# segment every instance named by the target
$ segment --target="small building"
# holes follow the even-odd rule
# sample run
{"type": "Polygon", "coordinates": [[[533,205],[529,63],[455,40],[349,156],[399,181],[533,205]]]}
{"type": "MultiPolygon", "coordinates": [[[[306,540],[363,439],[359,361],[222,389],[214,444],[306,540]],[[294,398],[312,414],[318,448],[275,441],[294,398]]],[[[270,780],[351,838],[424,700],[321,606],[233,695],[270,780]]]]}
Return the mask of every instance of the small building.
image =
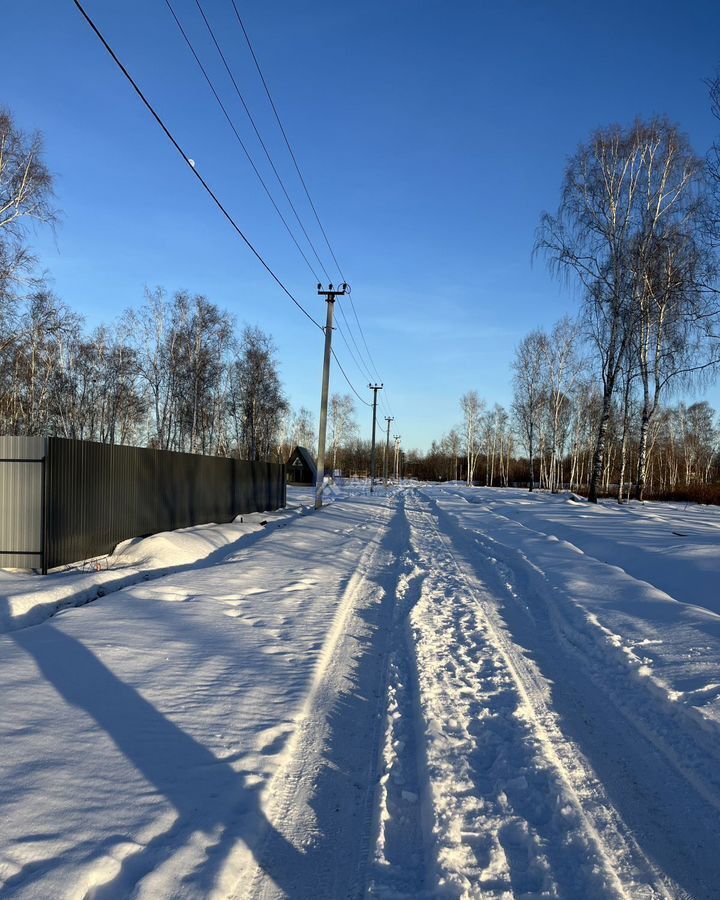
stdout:
{"type": "Polygon", "coordinates": [[[317,466],[310,452],[304,447],[296,446],[290,455],[286,464],[287,484],[315,485],[317,478],[317,466]]]}

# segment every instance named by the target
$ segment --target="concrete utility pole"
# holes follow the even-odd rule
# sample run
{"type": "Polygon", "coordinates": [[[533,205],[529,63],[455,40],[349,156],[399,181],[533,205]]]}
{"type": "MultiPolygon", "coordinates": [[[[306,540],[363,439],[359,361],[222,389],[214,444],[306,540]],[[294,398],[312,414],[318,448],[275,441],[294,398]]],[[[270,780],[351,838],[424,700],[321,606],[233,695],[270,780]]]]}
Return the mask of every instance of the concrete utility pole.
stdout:
{"type": "Polygon", "coordinates": [[[319,434],[318,442],[317,471],[315,509],[320,509],[322,505],[322,497],[324,485],[325,451],[327,420],[327,414],[332,335],[335,298],[350,292],[349,284],[343,283],[338,289],[334,289],[332,283],[325,290],[320,282],[317,287],[318,295],[325,296],[327,303],[327,314],[325,330],[325,341],[319,434]]]}
{"type": "Polygon", "coordinates": [[[391,417],[387,416],[385,418],[387,425],[386,440],[384,460],[384,483],[385,489],[387,489],[388,483],[389,452],[390,426],[391,422],[395,420],[391,417]]]}
{"type": "Polygon", "coordinates": [[[395,478],[396,482],[399,482],[399,465],[398,467],[399,459],[400,435],[396,434],[394,435],[395,445],[394,468],[395,474],[395,478]]]}
{"type": "Polygon", "coordinates": [[[372,441],[371,448],[371,477],[370,492],[372,493],[374,488],[375,472],[375,457],[376,435],[376,422],[377,392],[383,388],[383,384],[376,385],[370,384],[367,386],[374,392],[373,403],[372,441]]]}

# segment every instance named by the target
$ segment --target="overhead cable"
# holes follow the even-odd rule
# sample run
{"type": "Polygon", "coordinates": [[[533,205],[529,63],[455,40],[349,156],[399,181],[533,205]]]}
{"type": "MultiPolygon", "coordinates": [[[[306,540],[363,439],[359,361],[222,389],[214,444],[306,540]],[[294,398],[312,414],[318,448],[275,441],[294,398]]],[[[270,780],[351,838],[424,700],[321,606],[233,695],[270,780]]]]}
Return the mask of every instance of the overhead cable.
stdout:
{"type": "MultiPolygon", "coordinates": [[[[244,36],[269,102],[300,181],[329,251],[341,276],[342,281],[347,281],[325,231],[294,152],[268,85],[246,28],[244,24],[237,5],[236,0],[231,0],[237,19],[244,36]]],[[[354,317],[362,339],[370,366],[379,380],[379,374],[368,345],[352,296],[350,296],[350,302],[354,317]]],[[[359,357],[363,356],[348,325],[348,331],[358,351],[359,357]]]]}
{"type": "Polygon", "coordinates": [[[296,219],[328,281],[332,281],[298,213],[296,208],[291,199],[283,181],[274,163],[267,147],[257,127],[253,117],[228,63],[225,55],[216,37],[213,29],[207,17],[199,0],[194,0],[204,21],[213,42],[221,58],[223,64],[261,145],[269,163],[294,214],[296,219]]]}
{"type": "Polygon", "coordinates": [[[285,130],[268,86],[246,29],[244,25],[237,6],[235,0],[231,0],[237,18],[244,35],[270,104],[301,183],[329,251],[344,283],[347,280],[344,275],[325,231],[314,203],[312,199],[285,130]]]}
{"type": "Polygon", "coordinates": [[[234,229],[268,273],[288,297],[315,326],[322,331],[324,329],[299,302],[272,269],[242,230],[197,169],[193,161],[188,157],[143,92],[108,43],[79,0],[72,0],[115,63],[132,86],[134,90],[192,172],[234,229]]]}
{"type": "Polygon", "coordinates": [[[347,383],[360,402],[371,408],[373,404],[364,399],[358,392],[350,380],[342,366],[333,347],[331,348],[331,352],[347,383]]]}
{"type": "Polygon", "coordinates": [[[338,305],[338,310],[344,323],[345,329],[341,327],[339,318],[335,320],[337,328],[343,339],[354,362],[362,376],[372,382],[373,377],[369,372],[360,353],[349,323],[342,310],[342,306],[338,305]],[[357,352],[357,356],[348,343],[344,331],[346,330],[357,352]]]}
{"type": "Polygon", "coordinates": [[[164,0],[185,41],[233,132],[243,151],[269,199],[291,238],[314,277],[316,281],[320,278],[296,238],[282,212],[278,206],[239,133],[232,119],[220,97],[211,79],[201,61],[189,37],[175,12],[170,0],[164,0]]]}

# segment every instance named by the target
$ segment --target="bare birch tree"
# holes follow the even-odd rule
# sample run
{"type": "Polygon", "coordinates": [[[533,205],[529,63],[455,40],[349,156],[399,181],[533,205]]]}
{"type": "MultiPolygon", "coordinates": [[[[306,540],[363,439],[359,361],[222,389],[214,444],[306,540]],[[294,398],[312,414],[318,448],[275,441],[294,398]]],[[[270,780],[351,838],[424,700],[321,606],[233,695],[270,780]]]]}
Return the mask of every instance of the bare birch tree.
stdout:
{"type": "Polygon", "coordinates": [[[529,491],[534,491],[534,466],[535,444],[545,392],[545,386],[542,373],[543,361],[547,355],[547,336],[542,330],[535,330],[526,336],[518,345],[512,366],[513,372],[513,402],[512,407],[521,435],[529,455],[529,491]]]}
{"type": "Polygon", "coordinates": [[[353,399],[349,394],[343,395],[335,393],[330,396],[329,411],[329,427],[332,456],[332,468],[334,472],[337,468],[338,453],[342,445],[348,441],[357,431],[357,423],[355,419],[356,410],[353,399]]]}
{"type": "MultiPolygon", "coordinates": [[[[720,137],[714,141],[707,155],[707,173],[711,188],[713,202],[710,208],[710,214],[708,218],[708,232],[716,244],[720,244],[720,137]]],[[[708,81],[712,114],[720,121],[720,68],[713,78],[708,81]]]]}
{"type": "Polygon", "coordinates": [[[231,372],[229,405],[231,414],[237,422],[238,450],[242,458],[253,461],[271,458],[288,407],[283,393],[275,357],[275,348],[271,338],[258,328],[245,327],[241,338],[238,357],[234,363],[231,372]]]}
{"type": "Polygon", "coordinates": [[[307,449],[312,453],[317,444],[317,440],[313,413],[305,407],[300,407],[295,414],[292,421],[292,445],[301,446],[307,449]]]}
{"type": "Polygon", "coordinates": [[[32,267],[35,260],[26,243],[27,228],[30,223],[55,223],[57,216],[52,204],[53,196],[52,177],[42,158],[42,139],[39,133],[27,135],[17,128],[9,110],[0,108],[0,302],[7,299],[9,288],[21,279],[32,267]]]}
{"type": "MultiPolygon", "coordinates": [[[[663,234],[673,229],[669,223],[678,218],[688,224],[687,213],[698,198],[697,186],[700,167],[685,138],[663,118],[644,123],[638,120],[626,130],[616,125],[596,132],[588,143],[580,147],[566,169],[560,206],[557,215],[543,214],[535,249],[545,252],[554,271],[577,276],[584,291],[583,320],[597,351],[603,389],[603,399],[589,488],[589,500],[596,502],[605,461],[607,432],[615,389],[629,343],[636,338],[647,304],[648,288],[647,277],[663,256],[658,250],[663,234]]],[[[699,215],[693,214],[692,220],[699,223],[699,215]]],[[[662,279],[652,276],[658,286],[662,279]]]]}
{"type": "Polygon", "coordinates": [[[562,462],[567,434],[567,420],[569,420],[569,396],[573,390],[581,368],[581,357],[578,351],[580,332],[579,324],[568,316],[565,316],[556,323],[547,339],[540,344],[543,355],[543,380],[546,384],[547,394],[549,426],[550,458],[548,473],[548,486],[552,492],[556,492],[560,487],[562,479],[562,462]]]}
{"type": "Polygon", "coordinates": [[[471,390],[461,397],[460,403],[463,414],[464,439],[467,461],[467,484],[472,486],[480,445],[480,439],[481,419],[485,404],[480,398],[477,391],[471,390]]]}
{"type": "Polygon", "coordinates": [[[175,392],[175,362],[178,331],[174,322],[172,307],[163,288],[145,289],[145,305],[137,310],[129,310],[125,313],[128,330],[133,334],[137,353],[139,374],[149,394],[152,412],[153,425],[149,427],[148,440],[150,445],[162,449],[170,449],[174,416],[173,399],[175,392]]]}

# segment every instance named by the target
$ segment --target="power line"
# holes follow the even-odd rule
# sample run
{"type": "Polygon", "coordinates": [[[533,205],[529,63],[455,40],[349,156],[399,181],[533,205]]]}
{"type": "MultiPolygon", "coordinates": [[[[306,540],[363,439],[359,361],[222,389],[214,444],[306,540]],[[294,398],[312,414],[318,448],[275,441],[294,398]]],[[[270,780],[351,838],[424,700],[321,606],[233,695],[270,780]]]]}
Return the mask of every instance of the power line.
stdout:
{"type": "MultiPolygon", "coordinates": [[[[338,309],[341,315],[348,334],[357,352],[357,357],[347,343],[348,349],[359,371],[363,377],[372,380],[372,375],[369,374],[369,370],[365,364],[352,331],[349,323],[340,305],[338,309]]],[[[342,335],[343,331],[340,325],[339,320],[337,323],[338,329],[342,335]]],[[[343,333],[343,338],[345,338],[343,333]]]]}
{"type": "Polygon", "coordinates": [[[235,1],[231,0],[237,18],[244,35],[267,96],[295,167],[297,173],[329,251],[344,283],[346,280],[325,231],[314,203],[311,197],[297,160],[292,148],[275,104],[249,37],[244,25],[235,1]]]}
{"type": "MultiPolygon", "coordinates": [[[[365,361],[363,360],[365,370],[371,382],[373,380],[373,376],[369,374],[371,368],[377,380],[381,380],[378,370],[368,346],[364,331],[361,325],[353,299],[352,294],[349,297],[351,307],[365,350],[365,355],[370,364],[369,367],[365,365],[365,361]]],[[[382,392],[380,395],[380,403],[391,416],[394,416],[391,408],[389,399],[382,392]]],[[[345,319],[350,334],[359,356],[362,360],[363,354],[350,329],[346,319],[345,319]]]]}
{"type": "MultiPolygon", "coordinates": [[[[351,329],[347,318],[344,313],[342,306],[338,305],[338,311],[342,317],[349,336],[357,352],[356,356],[346,338],[345,333],[340,323],[339,319],[335,319],[335,325],[349,353],[359,372],[364,376],[367,376],[372,382],[372,376],[364,362],[359,348],[351,329]]],[[[380,401],[386,411],[392,416],[392,412],[389,406],[389,401],[385,401],[380,393],[380,401]]]]}
{"type": "Polygon", "coordinates": [[[387,406],[386,410],[389,414],[390,416],[394,418],[394,414],[389,400],[389,397],[386,393],[385,400],[387,406]]]}
{"type": "Polygon", "coordinates": [[[362,376],[365,377],[362,369],[347,340],[345,333],[338,320],[336,318],[335,323],[335,327],[342,339],[355,365],[362,376]]]}
{"type": "MultiPolygon", "coordinates": [[[[339,307],[339,312],[346,326],[348,333],[357,352],[357,355],[362,364],[360,364],[355,360],[361,372],[371,381],[375,377],[380,380],[378,371],[370,354],[351,294],[348,295],[355,319],[366,349],[366,357],[370,360],[371,366],[367,365],[360,347],[354,335],[349,321],[342,306],[339,307]],[[371,373],[371,367],[374,372],[374,376],[371,373]]],[[[381,403],[385,404],[381,393],[381,403]]],[[[351,350],[351,355],[355,358],[351,350]]]]}
{"type": "MultiPolygon", "coordinates": [[[[270,276],[292,302],[321,332],[325,330],[296,298],[270,266],[245,234],[182,148],[165,123],[107,41],[93,20],[84,8],[80,0],[73,0],[74,4],[140,99],[189,168],[226,219],[270,276]]],[[[367,406],[373,406],[368,401],[364,400],[353,385],[333,349],[332,354],[345,380],[360,402],[367,406]]]]}
{"type": "MultiPolygon", "coordinates": [[[[312,209],[326,244],[343,281],[347,280],[344,275],[329,240],[309,191],[305,180],[274,101],[248,33],[245,27],[237,5],[236,0],[231,0],[234,11],[254,62],[259,76],[299,178],[308,201],[312,209]]],[[[375,377],[380,378],[378,370],[371,353],[351,294],[349,298],[354,317],[363,342],[370,367],[375,372],[375,377]]],[[[348,332],[361,358],[362,354],[346,320],[348,332]]],[[[368,368],[368,373],[369,380],[373,380],[368,368]]],[[[343,319],[345,315],[343,311],[343,319]]]]}
{"type": "Polygon", "coordinates": [[[272,169],[291,208],[299,225],[328,281],[332,280],[317,252],[316,248],[303,224],[283,182],[244,98],[210,23],[199,0],[194,0],[232,83],[272,169]]]}
{"type": "Polygon", "coordinates": [[[187,165],[231,225],[247,246],[269,274],[287,296],[316,327],[322,331],[322,327],[293,295],[246,236],[214,192],[190,160],[177,141],[104,37],[79,0],[72,0],[115,63],[129,82],[143,103],[187,165]]]}
{"type": "Polygon", "coordinates": [[[353,300],[351,295],[350,299],[351,307],[363,341],[368,358],[376,376],[380,378],[375,364],[369,349],[365,335],[361,325],[359,319],[353,300]]]}
{"type": "Polygon", "coordinates": [[[169,0],[164,0],[184,39],[214,96],[234,134],[274,208],[280,218],[292,240],[317,282],[319,277],[296,238],[282,212],[278,206],[260,172],[255,164],[232,119],[221,99],[211,79],[201,61],[169,0]]]}
{"type": "Polygon", "coordinates": [[[334,349],[330,350],[337,364],[347,383],[360,402],[369,407],[371,407],[373,404],[363,399],[354,386],[347,375],[340,362],[334,349]]]}

